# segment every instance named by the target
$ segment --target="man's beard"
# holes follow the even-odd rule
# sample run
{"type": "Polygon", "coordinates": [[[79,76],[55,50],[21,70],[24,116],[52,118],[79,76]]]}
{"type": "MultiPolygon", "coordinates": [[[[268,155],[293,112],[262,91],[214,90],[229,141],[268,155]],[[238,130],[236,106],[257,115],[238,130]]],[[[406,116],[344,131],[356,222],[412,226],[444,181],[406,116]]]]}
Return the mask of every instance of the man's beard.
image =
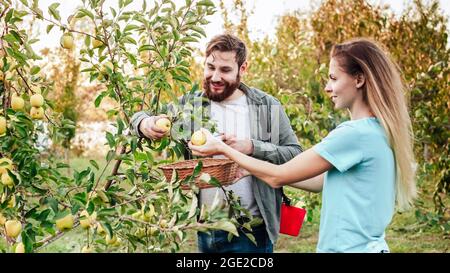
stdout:
{"type": "Polygon", "coordinates": [[[213,101],[220,102],[230,97],[239,86],[240,84],[240,75],[238,74],[235,81],[233,82],[222,81],[224,85],[223,91],[220,93],[216,93],[211,90],[211,77],[207,78],[203,80],[203,88],[206,93],[206,95],[209,99],[213,101]]]}

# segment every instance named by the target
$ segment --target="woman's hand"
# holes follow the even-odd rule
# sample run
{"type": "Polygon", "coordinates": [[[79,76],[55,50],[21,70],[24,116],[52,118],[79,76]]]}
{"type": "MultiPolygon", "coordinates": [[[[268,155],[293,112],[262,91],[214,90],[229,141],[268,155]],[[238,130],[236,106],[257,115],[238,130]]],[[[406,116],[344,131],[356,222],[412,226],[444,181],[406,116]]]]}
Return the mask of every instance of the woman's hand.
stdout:
{"type": "Polygon", "coordinates": [[[196,156],[200,156],[204,157],[209,156],[221,154],[223,153],[223,147],[227,145],[222,142],[224,136],[222,135],[218,136],[217,138],[212,135],[209,131],[205,129],[201,129],[202,133],[205,135],[206,139],[206,143],[202,145],[198,146],[199,145],[193,145],[191,141],[188,142],[189,147],[192,151],[192,154],[196,156]]]}

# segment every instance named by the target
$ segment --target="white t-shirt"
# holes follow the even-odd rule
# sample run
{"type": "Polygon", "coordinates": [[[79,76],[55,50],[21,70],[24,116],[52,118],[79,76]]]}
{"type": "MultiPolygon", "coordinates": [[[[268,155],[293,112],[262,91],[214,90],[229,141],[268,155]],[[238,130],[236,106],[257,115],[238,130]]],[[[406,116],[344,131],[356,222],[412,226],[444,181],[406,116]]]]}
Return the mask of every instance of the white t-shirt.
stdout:
{"type": "MultiPolygon", "coordinates": [[[[211,101],[211,118],[217,123],[217,132],[229,134],[234,134],[239,139],[250,139],[250,128],[249,109],[246,96],[244,95],[235,100],[219,102],[211,101]]],[[[259,216],[260,214],[251,186],[252,180],[252,176],[246,176],[230,186],[225,187],[226,190],[231,190],[241,198],[241,205],[245,208],[249,210],[252,215],[259,216]]],[[[200,202],[209,206],[211,205],[215,197],[216,191],[219,191],[223,203],[225,199],[223,191],[219,188],[209,188],[200,190],[200,202]]],[[[223,158],[224,156],[220,155],[215,158],[223,158]]]]}

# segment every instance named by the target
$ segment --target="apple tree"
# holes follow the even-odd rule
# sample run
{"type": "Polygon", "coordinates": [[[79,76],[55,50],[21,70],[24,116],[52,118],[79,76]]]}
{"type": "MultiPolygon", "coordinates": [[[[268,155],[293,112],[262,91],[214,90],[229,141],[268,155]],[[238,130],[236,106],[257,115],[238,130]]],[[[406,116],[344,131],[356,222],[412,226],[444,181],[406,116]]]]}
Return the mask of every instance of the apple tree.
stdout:
{"type": "MultiPolygon", "coordinates": [[[[182,181],[176,175],[168,182],[157,167],[162,164],[182,159],[191,132],[181,130],[177,124],[192,119],[198,109],[187,112],[178,105],[177,96],[197,90],[198,85],[191,82],[190,66],[193,56],[193,44],[206,34],[202,27],[208,23],[206,17],[216,11],[210,0],[187,0],[180,6],[169,0],[144,2],[137,10],[131,8],[132,0],[119,0],[116,7],[107,7],[103,0],[82,0],[74,13],[64,23],[58,10],[58,2],[48,6],[50,17],[46,17],[39,7],[38,0],[20,0],[19,8],[13,6],[11,0],[7,0],[0,10],[1,30],[1,92],[3,116],[0,120],[0,133],[4,127],[0,142],[2,182],[0,189],[2,196],[0,211],[0,232],[6,239],[6,247],[0,246],[5,251],[30,252],[35,251],[65,235],[67,230],[80,226],[87,234],[82,252],[101,251],[178,251],[185,240],[188,231],[218,229],[229,231],[230,236],[237,235],[238,222],[232,217],[248,212],[241,207],[238,198],[231,192],[226,192],[228,202],[226,207],[217,202],[211,207],[199,206],[197,195],[199,189],[193,183],[194,177],[201,174],[202,164],[198,164],[192,175],[182,181]],[[38,132],[45,129],[56,142],[64,132],[74,127],[73,122],[52,111],[53,101],[44,99],[53,87],[41,75],[39,66],[34,64],[40,57],[30,47],[37,39],[31,39],[20,26],[29,15],[47,24],[47,32],[59,29],[62,33],[59,46],[74,52],[81,62],[81,70],[90,82],[100,84],[104,89],[93,102],[97,107],[107,96],[117,102],[117,106],[106,113],[114,121],[115,132],[106,132],[105,141],[109,148],[104,167],[94,160],[90,160],[90,167],[80,171],[75,170],[70,177],[64,170],[71,167],[61,162],[38,145],[38,132]],[[132,113],[146,108],[156,113],[167,113],[172,124],[170,135],[156,142],[136,137],[130,132],[129,123],[132,113]],[[93,27],[91,32],[76,28],[75,20],[90,20],[93,27]],[[15,109],[10,103],[17,96],[24,100],[23,107],[15,109]],[[80,45],[74,42],[76,34],[84,38],[84,43],[80,45]],[[190,183],[191,191],[181,190],[181,183],[190,183]],[[105,172],[112,165],[112,173],[105,172]]],[[[202,176],[213,185],[220,186],[214,178],[202,176]]],[[[205,117],[205,126],[211,129],[214,125],[205,117]]],[[[245,225],[244,229],[251,230],[251,225],[245,225]]]]}

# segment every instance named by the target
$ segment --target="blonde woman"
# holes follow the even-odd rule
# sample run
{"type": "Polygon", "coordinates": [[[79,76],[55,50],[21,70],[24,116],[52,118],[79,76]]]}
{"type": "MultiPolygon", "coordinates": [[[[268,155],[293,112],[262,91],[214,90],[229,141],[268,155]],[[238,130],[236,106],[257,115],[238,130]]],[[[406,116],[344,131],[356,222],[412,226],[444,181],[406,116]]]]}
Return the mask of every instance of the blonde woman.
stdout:
{"type": "Polygon", "coordinates": [[[222,154],[237,162],[242,167],[274,188],[290,185],[309,191],[319,192],[323,190],[319,237],[317,252],[390,252],[385,239],[385,230],[393,217],[396,202],[399,209],[408,209],[416,195],[411,123],[404,95],[405,89],[398,68],[385,52],[375,42],[365,39],[356,39],[333,46],[329,68],[329,79],[325,89],[337,109],[348,109],[352,119],[342,123],[318,144],[282,165],[276,165],[244,155],[211,136],[208,131],[203,131],[207,136],[207,143],[202,146],[189,145],[195,155],[204,156],[222,154]]]}

